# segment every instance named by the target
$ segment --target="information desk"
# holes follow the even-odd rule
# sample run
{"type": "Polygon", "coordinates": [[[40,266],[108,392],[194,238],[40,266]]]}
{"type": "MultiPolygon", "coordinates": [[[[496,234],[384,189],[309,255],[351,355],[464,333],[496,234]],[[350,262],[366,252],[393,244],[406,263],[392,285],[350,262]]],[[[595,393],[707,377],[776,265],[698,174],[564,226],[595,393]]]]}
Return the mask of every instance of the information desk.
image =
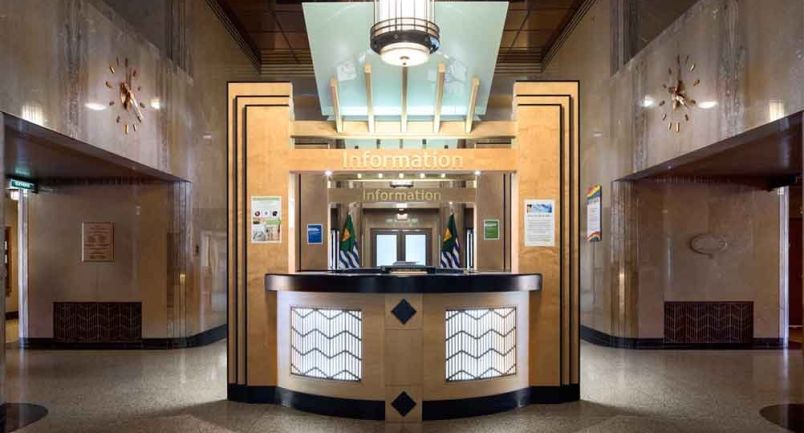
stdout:
{"type": "Polygon", "coordinates": [[[420,273],[392,273],[385,269],[374,269],[348,273],[269,274],[265,276],[265,290],[277,292],[277,387],[273,402],[302,410],[330,415],[404,422],[482,415],[519,407],[532,402],[528,377],[528,343],[530,294],[541,289],[541,274],[473,273],[447,273],[432,268],[420,273]]]}

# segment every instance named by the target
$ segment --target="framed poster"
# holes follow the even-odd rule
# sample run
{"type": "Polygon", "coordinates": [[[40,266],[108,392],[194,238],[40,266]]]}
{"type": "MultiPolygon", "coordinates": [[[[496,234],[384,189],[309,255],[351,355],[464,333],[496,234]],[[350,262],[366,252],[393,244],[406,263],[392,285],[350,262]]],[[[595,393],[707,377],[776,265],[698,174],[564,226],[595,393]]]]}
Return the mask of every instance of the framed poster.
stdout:
{"type": "Polygon", "coordinates": [[[82,222],[82,262],[114,262],[114,224],[110,222],[82,222]]]}
{"type": "Polygon", "coordinates": [[[323,244],[323,224],[307,224],[307,245],[318,245],[323,244]]]}
{"type": "Polygon", "coordinates": [[[587,192],[587,241],[592,242],[600,242],[602,238],[601,206],[602,200],[602,186],[598,184],[590,187],[587,192]]]}
{"type": "Polygon", "coordinates": [[[500,240],[500,221],[497,219],[483,219],[483,240],[500,240]]]}
{"type": "Polygon", "coordinates": [[[555,200],[535,199],[526,199],[524,209],[524,243],[526,247],[555,247],[555,200]]]}
{"type": "Polygon", "coordinates": [[[281,196],[251,196],[251,243],[281,243],[281,224],[282,200],[281,196]]]}

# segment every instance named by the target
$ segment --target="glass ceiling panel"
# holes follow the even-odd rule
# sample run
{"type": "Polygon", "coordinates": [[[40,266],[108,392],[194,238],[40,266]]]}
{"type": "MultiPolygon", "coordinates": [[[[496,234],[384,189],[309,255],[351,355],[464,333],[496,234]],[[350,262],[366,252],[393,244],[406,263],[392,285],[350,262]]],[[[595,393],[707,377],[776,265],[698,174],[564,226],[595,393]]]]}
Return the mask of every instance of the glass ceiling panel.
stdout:
{"type": "MultiPolygon", "coordinates": [[[[369,31],[373,21],[373,2],[345,3],[334,3],[304,3],[303,7],[315,73],[322,114],[330,117],[333,113],[329,80],[334,77],[338,80],[342,116],[351,119],[366,119],[367,112],[364,65],[371,64],[374,110],[375,116],[390,116],[397,118],[401,116],[402,68],[385,64],[369,47],[369,31]]],[[[433,117],[438,63],[445,63],[446,71],[442,109],[442,116],[445,120],[465,117],[470,94],[472,77],[477,77],[480,82],[476,110],[477,116],[485,113],[508,5],[508,1],[476,2],[448,2],[436,1],[435,6],[435,20],[441,30],[441,46],[426,64],[409,68],[408,83],[408,115],[412,117],[420,116],[428,118],[433,117]]]]}

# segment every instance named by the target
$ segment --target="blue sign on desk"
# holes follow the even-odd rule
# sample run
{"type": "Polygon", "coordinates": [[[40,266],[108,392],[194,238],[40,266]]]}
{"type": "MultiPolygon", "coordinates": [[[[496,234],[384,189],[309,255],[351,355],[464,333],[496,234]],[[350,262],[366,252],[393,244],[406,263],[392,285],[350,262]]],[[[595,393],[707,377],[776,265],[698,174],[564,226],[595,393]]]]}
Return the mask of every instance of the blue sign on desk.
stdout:
{"type": "Polygon", "coordinates": [[[307,224],[307,244],[323,244],[323,224],[307,224]]]}

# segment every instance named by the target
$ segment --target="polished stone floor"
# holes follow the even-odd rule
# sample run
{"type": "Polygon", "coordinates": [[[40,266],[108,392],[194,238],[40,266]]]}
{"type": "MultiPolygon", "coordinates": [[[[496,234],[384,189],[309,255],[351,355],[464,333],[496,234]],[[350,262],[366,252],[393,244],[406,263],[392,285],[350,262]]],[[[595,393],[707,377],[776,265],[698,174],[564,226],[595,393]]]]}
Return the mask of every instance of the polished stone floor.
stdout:
{"type": "MultiPolygon", "coordinates": [[[[562,405],[539,405],[488,417],[424,423],[423,432],[582,432],[586,433],[671,432],[786,432],[759,415],[764,406],[804,402],[801,351],[632,351],[604,348],[584,343],[582,350],[582,402],[562,405]]],[[[384,423],[323,417],[272,406],[231,403],[225,400],[225,344],[221,342],[206,347],[171,351],[30,351],[8,350],[8,401],[40,404],[48,408],[49,414],[43,419],[20,430],[24,432],[115,432],[120,433],[197,432],[210,433],[281,432],[295,433],[334,432],[384,432],[384,423]]]]}

